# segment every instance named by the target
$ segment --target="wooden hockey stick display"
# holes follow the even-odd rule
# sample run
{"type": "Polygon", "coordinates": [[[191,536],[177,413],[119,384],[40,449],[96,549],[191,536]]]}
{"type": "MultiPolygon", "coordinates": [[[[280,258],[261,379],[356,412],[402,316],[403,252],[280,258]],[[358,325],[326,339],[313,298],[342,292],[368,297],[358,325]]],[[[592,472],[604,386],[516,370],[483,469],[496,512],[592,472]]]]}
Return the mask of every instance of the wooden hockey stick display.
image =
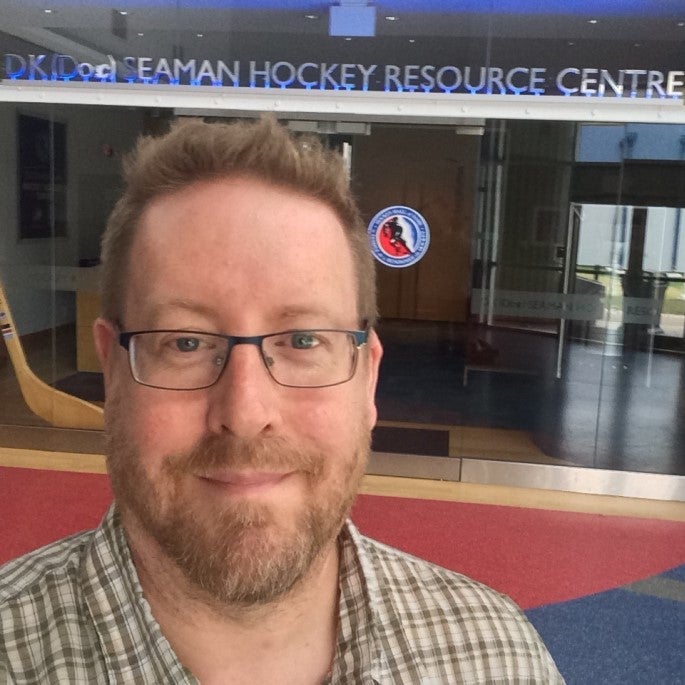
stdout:
{"type": "Polygon", "coordinates": [[[29,408],[39,417],[56,427],[100,430],[104,426],[103,411],[100,407],[54,388],[37,377],[29,367],[11,313],[2,283],[0,281],[0,329],[24,399],[29,408]]]}

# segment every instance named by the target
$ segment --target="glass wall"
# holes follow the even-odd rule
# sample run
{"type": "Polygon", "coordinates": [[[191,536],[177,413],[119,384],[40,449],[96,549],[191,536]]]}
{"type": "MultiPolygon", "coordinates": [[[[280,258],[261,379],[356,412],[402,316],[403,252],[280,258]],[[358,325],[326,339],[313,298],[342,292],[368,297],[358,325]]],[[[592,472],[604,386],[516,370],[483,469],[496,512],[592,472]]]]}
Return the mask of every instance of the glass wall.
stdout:
{"type": "Polygon", "coordinates": [[[680,224],[685,188],[682,162],[673,164],[685,127],[652,125],[641,127],[641,136],[674,143],[667,153],[662,146],[645,146],[640,159],[625,156],[625,140],[630,138],[633,125],[597,127],[581,123],[511,122],[491,125],[490,136],[501,139],[496,157],[486,148],[482,166],[499,170],[483,177],[495,179],[484,191],[487,205],[501,200],[498,216],[484,215],[473,265],[477,278],[471,309],[476,331],[466,349],[465,384],[478,383],[510,425],[528,431],[543,454],[574,464],[604,468],[670,473],[683,473],[683,361],[685,321],[683,291],[684,264],[680,224]],[[586,159],[587,136],[600,135],[605,152],[593,146],[593,160],[586,159]],[[623,136],[606,137],[606,128],[623,136]],[[637,180],[652,177],[648,185],[637,180]]]}
{"type": "Polygon", "coordinates": [[[685,80],[677,70],[685,24],[667,10],[599,17],[551,4],[545,14],[492,14],[492,8],[453,3],[375,12],[372,34],[367,23],[293,2],[275,9],[265,3],[120,3],[115,10],[95,1],[90,7],[10,1],[0,9],[3,80],[0,89],[0,274],[5,293],[0,348],[0,446],[96,451],[102,448],[101,432],[60,428],[52,411],[62,396],[53,395],[46,410],[29,401],[32,388],[56,388],[95,404],[102,403],[102,383],[89,332],[97,310],[99,239],[121,184],[121,160],[138,135],[163,131],[175,116],[192,115],[220,119],[272,110],[292,128],[316,131],[332,144],[349,143],[353,184],[367,222],[385,208],[402,204],[419,212],[430,226],[431,242],[425,257],[407,269],[378,264],[381,333],[386,349],[378,395],[380,419],[374,446],[381,450],[663,473],[685,474],[685,235],[685,124],[654,123],[678,100],[685,80]],[[607,100],[645,103],[640,121],[618,123],[592,114],[572,116],[576,102],[600,101],[599,90],[607,100]],[[496,97],[501,116],[473,116],[473,108],[496,97]],[[558,95],[555,117],[535,118],[544,99],[558,95]],[[300,110],[286,110],[292,90],[304,94],[300,110]],[[407,115],[411,95],[427,106],[407,115]],[[270,103],[260,106],[254,95],[272,93],[270,103]],[[33,373],[44,385],[25,381],[33,373]]]}

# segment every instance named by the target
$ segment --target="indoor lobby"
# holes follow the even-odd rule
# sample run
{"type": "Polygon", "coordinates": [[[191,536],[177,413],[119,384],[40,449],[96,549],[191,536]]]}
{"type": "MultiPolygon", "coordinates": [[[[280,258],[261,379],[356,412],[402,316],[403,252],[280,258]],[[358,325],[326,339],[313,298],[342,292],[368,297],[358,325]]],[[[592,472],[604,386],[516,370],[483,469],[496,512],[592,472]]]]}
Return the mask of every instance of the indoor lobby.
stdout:
{"type": "Polygon", "coordinates": [[[376,398],[378,413],[367,471],[352,518],[366,534],[478,579],[513,597],[544,638],[568,683],[678,682],[685,668],[681,626],[685,584],[685,80],[682,63],[685,17],[680,0],[637,0],[620,8],[611,0],[484,2],[287,2],[213,0],[92,2],[6,0],[0,8],[0,518],[8,522],[0,563],[99,522],[113,498],[107,477],[103,379],[92,338],[92,323],[101,314],[100,239],[122,188],[122,164],[140,136],[159,136],[181,118],[218,123],[270,115],[297,135],[315,136],[343,156],[372,247],[378,236],[422,255],[410,264],[376,255],[380,337],[384,350],[376,398]],[[421,250],[416,227],[404,218],[409,210],[426,225],[421,250]]]}

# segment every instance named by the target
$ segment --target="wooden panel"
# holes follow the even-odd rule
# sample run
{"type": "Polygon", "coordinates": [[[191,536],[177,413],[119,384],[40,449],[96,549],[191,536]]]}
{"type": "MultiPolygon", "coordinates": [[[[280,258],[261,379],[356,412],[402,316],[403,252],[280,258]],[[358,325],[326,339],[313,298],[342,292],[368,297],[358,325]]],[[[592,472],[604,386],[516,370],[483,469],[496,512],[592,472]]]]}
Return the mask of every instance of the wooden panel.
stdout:
{"type": "Polygon", "coordinates": [[[403,269],[395,269],[378,264],[379,306],[382,317],[462,322],[466,320],[468,287],[470,274],[470,237],[473,223],[475,183],[480,138],[471,136],[457,136],[451,128],[411,128],[373,125],[371,136],[355,138],[353,157],[353,177],[356,191],[365,220],[369,221],[378,211],[390,205],[407,205],[419,211],[429,223],[431,234],[431,245],[425,257],[414,266],[403,269]]]}
{"type": "Polygon", "coordinates": [[[90,292],[77,292],[77,321],[76,332],[77,354],[77,367],[78,371],[101,372],[101,368],[97,357],[93,340],[92,326],[100,311],[100,299],[98,295],[90,292]]]}

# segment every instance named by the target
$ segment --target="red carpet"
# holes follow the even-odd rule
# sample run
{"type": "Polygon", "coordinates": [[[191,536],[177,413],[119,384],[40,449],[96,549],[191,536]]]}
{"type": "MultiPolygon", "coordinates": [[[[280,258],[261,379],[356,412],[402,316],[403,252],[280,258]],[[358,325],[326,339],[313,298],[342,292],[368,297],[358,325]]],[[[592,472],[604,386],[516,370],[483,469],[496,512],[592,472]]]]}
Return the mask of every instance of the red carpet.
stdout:
{"type": "MultiPolygon", "coordinates": [[[[510,595],[524,608],[570,599],[601,591],[655,574],[685,562],[685,523],[447,502],[360,495],[352,516],[363,532],[441,565],[467,574],[510,595]]],[[[0,563],[65,535],[96,526],[112,497],[106,476],[0,467],[0,519],[3,529],[0,545],[0,563]]]]}
{"type": "Polygon", "coordinates": [[[352,515],[362,532],[451,569],[460,571],[508,594],[526,609],[544,604],[566,600],[605,590],[656,574],[685,562],[685,523],[655,520],[497,506],[372,496],[359,498],[352,515]]]}
{"type": "Polygon", "coordinates": [[[0,519],[3,523],[0,539],[0,563],[72,533],[97,526],[112,498],[108,478],[103,475],[0,467],[0,519]]]}

